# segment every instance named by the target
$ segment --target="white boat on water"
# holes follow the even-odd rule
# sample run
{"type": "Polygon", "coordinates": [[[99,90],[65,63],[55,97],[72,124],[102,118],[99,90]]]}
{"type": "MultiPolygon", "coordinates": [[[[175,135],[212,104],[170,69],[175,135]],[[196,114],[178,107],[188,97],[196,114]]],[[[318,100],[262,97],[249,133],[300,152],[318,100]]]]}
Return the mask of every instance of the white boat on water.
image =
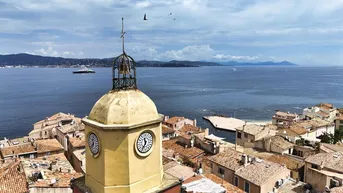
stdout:
{"type": "Polygon", "coordinates": [[[85,73],[95,73],[95,71],[87,68],[88,67],[83,67],[82,69],[75,71],[73,71],[74,74],[85,73]]]}
{"type": "Polygon", "coordinates": [[[234,72],[237,71],[236,68],[232,68],[232,69],[234,72]]]}

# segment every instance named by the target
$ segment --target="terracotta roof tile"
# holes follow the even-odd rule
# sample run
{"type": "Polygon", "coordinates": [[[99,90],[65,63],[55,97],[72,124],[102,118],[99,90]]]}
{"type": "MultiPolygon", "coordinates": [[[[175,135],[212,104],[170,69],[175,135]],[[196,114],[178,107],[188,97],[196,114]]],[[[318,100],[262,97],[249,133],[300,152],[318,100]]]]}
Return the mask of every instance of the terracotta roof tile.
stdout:
{"type": "Polygon", "coordinates": [[[52,152],[57,151],[64,150],[63,146],[55,139],[45,139],[43,140],[36,140],[35,143],[37,147],[37,152],[40,153],[52,152]]]}
{"type": "Polygon", "coordinates": [[[174,124],[185,119],[184,117],[172,117],[167,120],[165,122],[170,124],[174,124]]]}
{"type": "Polygon", "coordinates": [[[308,130],[302,127],[299,127],[295,125],[292,126],[288,129],[291,131],[292,131],[297,134],[300,135],[304,134],[308,132],[308,130]]]}
{"type": "Polygon", "coordinates": [[[304,161],[302,161],[296,160],[286,156],[278,155],[273,155],[266,160],[283,165],[286,165],[287,168],[291,170],[297,170],[303,166],[305,165],[304,161]]]}
{"type": "Polygon", "coordinates": [[[191,159],[199,156],[205,153],[204,152],[204,151],[196,147],[186,148],[178,143],[177,144],[177,139],[175,139],[173,140],[164,141],[163,140],[162,145],[164,149],[170,149],[174,151],[174,153],[177,153],[183,156],[187,157],[191,159]]]}
{"type": "Polygon", "coordinates": [[[71,165],[64,155],[62,153],[57,155],[47,156],[45,158],[25,159],[21,160],[27,178],[30,182],[30,187],[40,187],[44,188],[45,187],[49,188],[54,187],[63,187],[65,188],[70,187],[70,183],[71,179],[75,179],[83,175],[76,172],[71,165]],[[44,172],[44,179],[35,180],[31,177],[33,173],[41,173],[44,172]],[[55,178],[56,182],[52,185],[51,183],[55,178]]]}
{"type": "Polygon", "coordinates": [[[241,132],[247,133],[251,135],[256,135],[263,131],[265,129],[269,129],[269,127],[255,124],[250,124],[252,125],[245,125],[241,127],[236,128],[236,130],[243,131],[241,132]]]}
{"type": "Polygon", "coordinates": [[[284,139],[283,137],[279,136],[274,136],[272,137],[271,138],[271,142],[275,145],[279,147],[284,150],[288,149],[294,146],[295,145],[290,142],[284,139]]]}
{"type": "Polygon", "coordinates": [[[55,127],[63,133],[73,133],[77,131],[81,131],[85,130],[85,125],[81,123],[77,123],[77,122],[73,124],[66,124],[61,126],[55,127]]]}
{"type": "Polygon", "coordinates": [[[244,191],[233,185],[225,181],[224,181],[220,178],[215,175],[211,174],[205,174],[205,177],[209,179],[218,184],[222,184],[225,189],[226,189],[228,193],[244,193],[244,191]]]}
{"type": "Polygon", "coordinates": [[[242,168],[234,173],[238,176],[256,185],[261,185],[268,181],[270,178],[278,172],[282,172],[289,169],[277,163],[272,162],[264,160],[260,161],[262,162],[254,162],[242,168]]]}
{"type": "Polygon", "coordinates": [[[20,161],[16,161],[8,166],[4,172],[0,174],[0,192],[3,193],[25,193],[29,192],[28,188],[25,174],[23,171],[20,161]]]}
{"type": "Polygon", "coordinates": [[[21,155],[31,153],[37,152],[36,151],[34,147],[31,143],[27,143],[25,144],[19,145],[7,147],[5,148],[1,148],[0,150],[3,157],[5,157],[15,155],[21,155]]]}
{"type": "Polygon", "coordinates": [[[162,134],[168,134],[176,132],[171,128],[170,128],[167,126],[166,125],[162,125],[162,134]]]}
{"type": "Polygon", "coordinates": [[[332,153],[321,153],[310,156],[304,160],[306,161],[304,162],[308,162],[312,164],[317,164],[315,165],[321,166],[321,165],[325,168],[332,169],[330,170],[336,171],[343,172],[343,152],[336,152],[332,153]]]}
{"type": "Polygon", "coordinates": [[[229,169],[235,171],[242,167],[241,160],[241,158],[243,154],[239,152],[229,148],[216,155],[208,157],[208,160],[212,162],[216,163],[229,169]]]}
{"type": "Polygon", "coordinates": [[[331,193],[343,193],[343,186],[339,187],[336,187],[331,189],[330,192],[331,193]]]}
{"type": "Polygon", "coordinates": [[[85,147],[85,143],[86,144],[84,136],[83,137],[79,138],[81,137],[71,137],[70,136],[69,141],[72,147],[76,148],[81,147],[85,147]]]}
{"type": "Polygon", "coordinates": [[[320,143],[320,149],[326,152],[327,153],[339,152],[343,152],[343,146],[341,145],[334,144],[320,143]]]}

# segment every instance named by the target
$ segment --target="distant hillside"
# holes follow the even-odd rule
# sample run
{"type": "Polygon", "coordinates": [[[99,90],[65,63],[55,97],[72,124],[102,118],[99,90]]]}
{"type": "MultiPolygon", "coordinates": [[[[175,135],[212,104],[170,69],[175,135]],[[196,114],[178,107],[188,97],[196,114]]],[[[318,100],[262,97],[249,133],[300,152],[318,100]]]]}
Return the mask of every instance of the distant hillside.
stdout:
{"type": "Polygon", "coordinates": [[[289,61],[275,62],[270,61],[262,62],[258,62],[254,63],[250,62],[241,62],[230,61],[226,62],[221,62],[219,63],[223,65],[238,66],[296,66],[296,64],[288,62],[289,61]]]}
{"type": "MultiPolygon", "coordinates": [[[[20,65],[25,66],[29,66],[52,67],[77,67],[78,65],[82,65],[94,67],[108,67],[112,66],[114,58],[97,59],[76,59],[57,57],[51,57],[41,56],[26,54],[13,54],[11,55],[0,55],[0,66],[16,66],[20,65]]],[[[137,67],[189,67],[212,66],[220,66],[220,64],[212,62],[192,61],[176,61],[174,60],[169,62],[155,61],[149,61],[143,60],[141,61],[137,61],[137,67]]]]}
{"type": "MultiPolygon", "coordinates": [[[[0,55],[0,66],[26,66],[30,67],[34,66],[43,67],[66,67],[64,68],[73,67],[79,67],[79,65],[83,65],[93,67],[108,67],[112,66],[114,58],[97,59],[93,58],[85,59],[77,59],[57,57],[51,57],[34,55],[26,54],[12,54],[10,55],[0,55]]],[[[173,60],[168,62],[158,61],[151,61],[144,60],[140,61],[137,61],[137,67],[190,67],[213,66],[223,66],[221,65],[230,66],[293,66],[297,65],[286,61],[280,62],[270,62],[272,61],[254,63],[244,62],[238,62],[232,61],[224,62],[216,63],[218,62],[198,61],[181,61],[173,60]]]]}

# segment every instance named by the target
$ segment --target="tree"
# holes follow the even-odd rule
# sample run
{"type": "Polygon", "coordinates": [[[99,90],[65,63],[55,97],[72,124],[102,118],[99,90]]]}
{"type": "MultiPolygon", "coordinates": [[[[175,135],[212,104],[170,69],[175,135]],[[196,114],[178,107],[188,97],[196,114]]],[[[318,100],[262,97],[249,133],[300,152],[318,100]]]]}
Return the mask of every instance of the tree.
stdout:
{"type": "Polygon", "coordinates": [[[334,140],[335,136],[333,134],[329,133],[326,133],[326,132],[317,138],[321,139],[321,142],[326,143],[332,144],[335,143],[334,140]]]}

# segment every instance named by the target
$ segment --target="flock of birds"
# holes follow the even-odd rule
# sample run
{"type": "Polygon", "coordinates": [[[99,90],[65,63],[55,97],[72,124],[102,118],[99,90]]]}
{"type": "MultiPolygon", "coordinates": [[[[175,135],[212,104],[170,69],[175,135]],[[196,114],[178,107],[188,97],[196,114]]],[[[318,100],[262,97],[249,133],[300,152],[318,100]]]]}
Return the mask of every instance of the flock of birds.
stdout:
{"type": "MultiPolygon", "coordinates": [[[[143,20],[148,20],[147,17],[147,15],[145,13],[144,16],[143,20]]],[[[169,16],[172,16],[172,13],[170,13],[169,16]]],[[[173,20],[176,20],[176,18],[173,18],[173,20]]]]}

